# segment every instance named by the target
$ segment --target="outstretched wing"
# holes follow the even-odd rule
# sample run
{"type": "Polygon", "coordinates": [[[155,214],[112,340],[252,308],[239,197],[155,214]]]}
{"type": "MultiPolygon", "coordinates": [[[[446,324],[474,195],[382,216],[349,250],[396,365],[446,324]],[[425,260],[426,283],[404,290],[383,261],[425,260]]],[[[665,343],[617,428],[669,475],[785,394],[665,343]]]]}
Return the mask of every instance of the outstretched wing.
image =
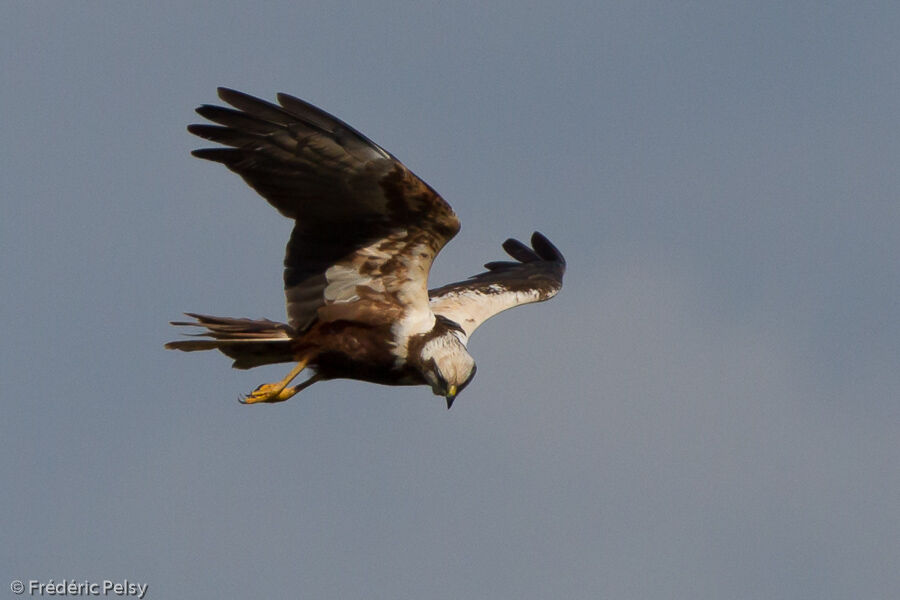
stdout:
{"type": "Polygon", "coordinates": [[[486,272],[476,275],[464,281],[451,284],[429,291],[430,301],[433,312],[460,324],[468,337],[485,320],[505,310],[519,305],[547,300],[555,295],[561,289],[566,263],[560,251],[542,234],[535,232],[531,239],[532,249],[515,239],[508,239],[503,244],[503,248],[515,261],[490,262],[485,265],[486,272]]]}
{"type": "Polygon", "coordinates": [[[194,150],[194,156],[222,163],[240,176],[283,215],[296,221],[286,252],[284,276],[288,318],[293,328],[303,330],[317,320],[349,319],[376,323],[431,317],[427,292],[427,276],[436,253],[459,231],[459,221],[449,205],[438,194],[389,153],[340,120],[303,101],[285,94],[277,94],[279,106],[230,89],[218,88],[219,97],[234,108],[203,105],[196,112],[218,125],[190,125],[189,132],[229,147],[194,150]]]}

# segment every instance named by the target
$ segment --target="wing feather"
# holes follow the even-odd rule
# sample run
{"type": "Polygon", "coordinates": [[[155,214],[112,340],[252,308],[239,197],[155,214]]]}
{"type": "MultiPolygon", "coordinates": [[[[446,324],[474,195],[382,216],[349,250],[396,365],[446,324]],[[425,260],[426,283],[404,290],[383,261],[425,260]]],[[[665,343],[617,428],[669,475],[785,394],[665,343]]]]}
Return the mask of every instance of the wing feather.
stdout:
{"type": "Polygon", "coordinates": [[[432,316],[428,301],[427,276],[435,256],[459,229],[459,221],[449,205],[439,195],[388,152],[339,119],[296,97],[278,93],[279,106],[234,90],[219,87],[219,97],[234,108],[203,105],[196,112],[217,125],[190,125],[189,132],[227,147],[194,150],[194,156],[221,163],[240,176],[282,214],[296,221],[286,252],[284,277],[289,324],[297,330],[306,330],[316,319],[353,318],[364,321],[404,318],[415,323],[432,316]],[[329,310],[329,305],[342,304],[340,309],[329,310]]]}
{"type": "Polygon", "coordinates": [[[486,271],[461,282],[454,283],[429,291],[430,301],[433,312],[457,323],[463,328],[467,337],[487,319],[505,310],[524,304],[543,301],[555,296],[561,288],[566,265],[564,257],[556,247],[542,234],[535,232],[531,239],[532,248],[516,240],[510,239],[503,243],[503,248],[515,261],[498,261],[485,264],[486,271]]]}

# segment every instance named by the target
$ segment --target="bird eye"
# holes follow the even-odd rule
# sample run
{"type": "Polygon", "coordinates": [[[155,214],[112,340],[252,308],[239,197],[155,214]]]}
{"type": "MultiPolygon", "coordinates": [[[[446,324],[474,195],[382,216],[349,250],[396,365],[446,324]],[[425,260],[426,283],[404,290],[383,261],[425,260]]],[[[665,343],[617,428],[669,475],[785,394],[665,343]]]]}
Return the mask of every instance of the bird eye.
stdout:
{"type": "Polygon", "coordinates": [[[446,380],[440,372],[441,371],[434,371],[439,385],[439,389],[445,391],[449,389],[449,386],[446,380]]]}

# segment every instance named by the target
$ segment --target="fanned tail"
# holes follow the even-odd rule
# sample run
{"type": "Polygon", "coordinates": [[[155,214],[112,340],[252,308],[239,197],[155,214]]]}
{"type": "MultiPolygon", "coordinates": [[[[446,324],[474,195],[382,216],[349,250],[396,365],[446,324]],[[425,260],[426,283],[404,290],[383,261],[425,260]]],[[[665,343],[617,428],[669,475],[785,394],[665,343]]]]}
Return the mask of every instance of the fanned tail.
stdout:
{"type": "Polygon", "coordinates": [[[292,343],[294,339],[294,331],[289,325],[268,320],[257,320],[241,318],[217,317],[192,313],[184,313],[197,320],[170,322],[175,326],[202,327],[206,330],[198,334],[188,334],[197,337],[207,337],[212,339],[174,341],[165,344],[165,348],[186,351],[217,350],[234,359],[233,368],[247,369],[262,365],[294,361],[292,343]]]}

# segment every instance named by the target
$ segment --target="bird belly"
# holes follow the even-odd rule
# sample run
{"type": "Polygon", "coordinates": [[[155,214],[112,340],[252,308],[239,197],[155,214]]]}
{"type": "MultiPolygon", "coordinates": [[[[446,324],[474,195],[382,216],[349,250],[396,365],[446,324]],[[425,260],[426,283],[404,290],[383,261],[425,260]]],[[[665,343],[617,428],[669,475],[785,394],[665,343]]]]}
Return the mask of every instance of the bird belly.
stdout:
{"type": "Polygon", "coordinates": [[[316,357],[309,363],[319,374],[328,379],[353,379],[386,385],[411,385],[428,384],[419,371],[404,363],[398,365],[392,336],[389,327],[376,327],[348,322],[331,322],[314,329],[306,336],[304,341],[310,342],[314,341],[317,348],[316,357]]]}

